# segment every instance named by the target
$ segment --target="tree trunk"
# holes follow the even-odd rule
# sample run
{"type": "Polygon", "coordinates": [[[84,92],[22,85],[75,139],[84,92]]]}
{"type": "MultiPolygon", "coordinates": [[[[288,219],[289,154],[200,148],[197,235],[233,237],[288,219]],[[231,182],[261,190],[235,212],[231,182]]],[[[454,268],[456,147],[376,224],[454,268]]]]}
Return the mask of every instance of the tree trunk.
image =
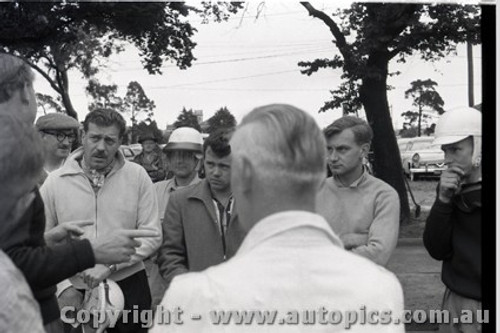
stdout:
{"type": "Polygon", "coordinates": [[[421,135],[421,127],[422,111],[422,107],[423,106],[419,105],[418,121],[417,136],[420,137],[421,135]]]}
{"type": "MultiPolygon", "coordinates": [[[[374,171],[377,177],[383,180],[393,187],[399,193],[401,211],[400,216],[400,222],[405,223],[409,222],[410,212],[407,193],[404,182],[402,164],[391,120],[387,98],[387,89],[386,85],[387,73],[384,69],[383,61],[381,61],[378,66],[381,71],[377,71],[381,75],[369,75],[364,77],[360,90],[360,95],[369,123],[373,130],[374,136],[372,143],[372,149],[374,153],[374,171]]],[[[387,61],[385,67],[387,69],[387,61]]]]}
{"type": "Polygon", "coordinates": [[[68,90],[65,87],[61,89],[62,93],[61,95],[63,104],[67,114],[68,115],[78,120],[78,115],[72,104],[71,99],[70,99],[68,90]]]}

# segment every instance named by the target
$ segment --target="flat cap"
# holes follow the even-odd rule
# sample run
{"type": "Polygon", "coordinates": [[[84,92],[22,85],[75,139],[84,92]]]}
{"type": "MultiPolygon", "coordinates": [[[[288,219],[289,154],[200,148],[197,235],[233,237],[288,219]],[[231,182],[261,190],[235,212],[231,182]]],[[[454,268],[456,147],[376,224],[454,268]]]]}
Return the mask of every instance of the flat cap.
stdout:
{"type": "Polygon", "coordinates": [[[49,114],[39,117],[36,123],[36,127],[40,130],[59,130],[78,129],[80,125],[77,120],[67,115],[60,113],[49,113],[49,114]]]}

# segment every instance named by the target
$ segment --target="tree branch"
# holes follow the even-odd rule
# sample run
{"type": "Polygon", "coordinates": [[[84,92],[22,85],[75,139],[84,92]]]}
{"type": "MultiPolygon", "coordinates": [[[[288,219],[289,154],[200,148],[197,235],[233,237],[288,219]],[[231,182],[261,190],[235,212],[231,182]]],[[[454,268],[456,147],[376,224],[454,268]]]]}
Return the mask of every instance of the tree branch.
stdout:
{"type": "Polygon", "coordinates": [[[345,59],[350,58],[350,51],[348,45],[344,36],[336,23],[333,19],[323,12],[316,9],[308,2],[301,2],[301,5],[303,5],[309,13],[309,15],[319,19],[323,21],[329,28],[332,34],[336,40],[335,42],[340,51],[345,59]]]}
{"type": "Polygon", "coordinates": [[[0,53],[7,54],[17,57],[23,60],[24,61],[31,67],[39,73],[48,81],[51,86],[57,93],[61,94],[61,92],[59,88],[53,79],[38,66],[24,57],[19,55],[15,55],[7,52],[1,51],[0,52],[0,53]]]}

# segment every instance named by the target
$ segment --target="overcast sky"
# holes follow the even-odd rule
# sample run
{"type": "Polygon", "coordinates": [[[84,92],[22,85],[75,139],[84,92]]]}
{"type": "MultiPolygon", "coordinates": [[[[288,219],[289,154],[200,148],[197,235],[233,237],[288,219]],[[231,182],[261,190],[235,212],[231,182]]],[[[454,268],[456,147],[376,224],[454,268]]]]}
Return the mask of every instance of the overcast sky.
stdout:
{"type": "MultiPolygon", "coordinates": [[[[102,83],[110,84],[114,83],[119,86],[119,95],[124,96],[129,82],[133,80],[140,82],[148,96],[156,102],[155,118],[160,128],[174,122],[183,107],[195,110],[203,110],[204,121],[225,105],[238,121],[254,107],[272,103],[290,103],[312,114],[322,128],[342,115],[340,110],[334,110],[319,114],[318,109],[330,98],[329,90],[335,89],[340,82],[341,71],[323,70],[311,76],[301,75],[297,62],[332,57],[339,52],[332,43],[332,37],[327,27],[320,20],[309,17],[307,11],[299,3],[275,1],[260,5],[255,1],[226,23],[201,24],[201,18],[194,17],[190,20],[198,30],[193,40],[198,44],[193,53],[197,59],[188,70],[179,70],[174,65],[166,63],[163,67],[163,75],[149,75],[141,66],[136,50],[132,48],[109,60],[107,69],[103,69],[99,76],[102,83]]],[[[390,71],[401,71],[400,75],[388,79],[388,83],[396,88],[388,93],[395,128],[401,128],[403,121],[399,113],[412,109],[411,100],[404,98],[404,91],[410,88],[410,81],[432,79],[438,83],[437,89],[445,101],[445,109],[468,104],[466,45],[459,45],[457,56],[451,56],[437,63],[422,62],[417,55],[408,58],[406,64],[390,63],[390,71]]],[[[70,74],[70,93],[74,106],[82,121],[88,111],[88,100],[84,90],[86,83],[77,71],[70,74]]],[[[478,45],[473,51],[474,67],[475,103],[481,103],[481,49],[478,45]]],[[[38,92],[55,95],[50,87],[39,75],[34,86],[38,92]]],[[[333,10],[334,2],[313,2],[316,8],[333,10]]]]}

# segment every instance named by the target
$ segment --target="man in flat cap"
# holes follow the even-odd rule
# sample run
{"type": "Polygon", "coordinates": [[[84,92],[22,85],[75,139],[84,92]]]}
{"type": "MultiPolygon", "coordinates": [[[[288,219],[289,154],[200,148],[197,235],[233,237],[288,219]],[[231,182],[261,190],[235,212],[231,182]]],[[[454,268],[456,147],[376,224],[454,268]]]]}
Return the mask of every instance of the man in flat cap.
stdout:
{"type": "Polygon", "coordinates": [[[79,124],[77,120],[69,116],[62,113],[50,113],[39,118],[35,124],[41,135],[44,148],[45,156],[44,171],[40,180],[40,185],[44,182],[48,174],[62,166],[63,163],[70,153],[72,145],[77,138],[77,131],[79,127],[79,124]]]}

